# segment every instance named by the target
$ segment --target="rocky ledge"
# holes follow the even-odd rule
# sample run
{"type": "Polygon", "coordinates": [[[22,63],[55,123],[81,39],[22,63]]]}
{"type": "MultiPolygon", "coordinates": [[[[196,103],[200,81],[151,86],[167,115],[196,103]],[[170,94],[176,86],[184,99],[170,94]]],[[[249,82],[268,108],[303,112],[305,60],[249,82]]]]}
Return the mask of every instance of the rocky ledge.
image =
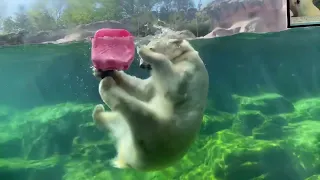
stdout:
{"type": "MultiPolygon", "coordinates": [[[[215,37],[226,36],[238,33],[249,32],[274,32],[286,30],[286,0],[216,0],[206,5],[202,10],[198,12],[200,18],[197,19],[197,23],[184,23],[177,25],[170,25],[172,31],[188,30],[201,37],[210,38],[215,37]]],[[[63,43],[75,41],[86,40],[94,35],[95,31],[101,28],[121,28],[129,30],[133,34],[138,37],[151,36],[159,33],[163,28],[168,29],[165,23],[159,20],[155,25],[149,18],[139,18],[139,27],[129,19],[124,19],[120,21],[101,21],[83,25],[80,25],[71,29],[61,29],[49,31],[45,31],[34,33],[30,33],[23,30],[18,32],[0,35],[0,46],[10,45],[25,44],[54,43],[63,43]]],[[[194,37],[194,35],[188,35],[188,37],[194,37]]]]}
{"type": "MultiPolygon", "coordinates": [[[[31,34],[23,30],[16,33],[12,33],[0,35],[0,46],[14,45],[25,44],[33,44],[52,43],[56,44],[88,40],[95,35],[93,34],[98,30],[102,28],[126,29],[132,32],[132,34],[138,34],[138,30],[133,28],[128,25],[123,24],[119,22],[113,21],[101,21],[99,22],[77,26],[76,28],[69,30],[64,29],[60,30],[52,31],[45,31],[39,32],[35,34],[31,34]]],[[[147,31],[144,36],[137,36],[135,41],[139,44],[143,44],[148,43],[150,39],[162,36],[174,38],[181,38],[192,39],[196,37],[193,33],[187,30],[177,31],[169,28],[165,26],[156,25],[152,25],[145,28],[147,31]]]]}

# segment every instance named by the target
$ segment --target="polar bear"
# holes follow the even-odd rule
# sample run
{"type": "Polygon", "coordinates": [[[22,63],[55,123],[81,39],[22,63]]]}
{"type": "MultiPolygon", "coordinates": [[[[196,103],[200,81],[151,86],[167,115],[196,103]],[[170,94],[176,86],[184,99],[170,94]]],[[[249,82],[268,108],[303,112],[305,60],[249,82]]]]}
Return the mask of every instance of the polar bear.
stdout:
{"type": "MultiPolygon", "coordinates": [[[[129,75],[122,71],[115,71],[112,76],[106,77],[101,80],[99,84],[99,92],[102,99],[112,111],[105,111],[103,104],[98,105],[94,108],[92,116],[98,127],[104,129],[109,130],[115,139],[116,143],[117,156],[111,162],[114,167],[119,168],[132,168],[137,170],[146,171],[158,170],[172,165],[183,157],[199,132],[206,103],[208,92],[209,80],[208,73],[204,64],[197,51],[191,46],[187,40],[179,39],[169,39],[162,38],[151,41],[148,45],[141,48],[138,53],[145,63],[151,65],[150,77],[146,79],[142,79],[129,75]]],[[[99,77],[99,72],[94,69],[94,75],[99,77]]]]}
{"type": "Polygon", "coordinates": [[[293,14],[293,17],[312,16],[320,16],[320,11],[314,4],[312,0],[290,0],[290,10],[291,10],[293,14]]]}

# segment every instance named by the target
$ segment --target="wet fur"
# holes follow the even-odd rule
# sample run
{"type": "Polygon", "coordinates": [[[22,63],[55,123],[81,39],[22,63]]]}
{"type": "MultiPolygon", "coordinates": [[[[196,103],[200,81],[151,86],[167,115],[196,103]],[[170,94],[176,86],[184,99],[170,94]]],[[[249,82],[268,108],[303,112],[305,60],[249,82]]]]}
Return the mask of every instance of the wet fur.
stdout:
{"type": "MultiPolygon", "coordinates": [[[[99,86],[99,92],[102,99],[112,111],[105,111],[103,105],[97,105],[94,110],[92,115],[95,122],[100,128],[109,130],[115,138],[116,143],[117,155],[112,161],[113,167],[124,168],[128,167],[143,171],[158,170],[169,166],[182,158],[195,139],[200,127],[208,93],[208,74],[204,64],[198,54],[186,40],[179,40],[159,39],[151,42],[145,47],[140,48],[139,53],[144,62],[152,66],[151,76],[147,79],[141,79],[127,74],[121,71],[115,71],[112,77],[106,77],[101,80],[99,86]]],[[[99,77],[99,72],[94,69],[94,75],[99,77]]]]}

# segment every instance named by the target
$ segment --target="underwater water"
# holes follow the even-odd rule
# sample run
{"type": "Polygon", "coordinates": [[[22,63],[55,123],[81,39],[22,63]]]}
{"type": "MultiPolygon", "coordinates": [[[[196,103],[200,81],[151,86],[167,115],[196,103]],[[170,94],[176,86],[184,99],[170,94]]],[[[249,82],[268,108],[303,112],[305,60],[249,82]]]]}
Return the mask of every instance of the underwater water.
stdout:
{"type": "MultiPolygon", "coordinates": [[[[130,170],[121,170],[110,167],[108,160],[115,156],[115,150],[107,135],[96,128],[92,122],[91,113],[95,104],[102,103],[98,93],[98,80],[91,75],[90,44],[85,42],[57,45],[53,44],[0,47],[0,180],[7,180],[169,180],[313,180],[320,179],[320,79],[320,63],[319,28],[300,28],[277,33],[255,34],[239,34],[221,38],[192,40],[192,45],[198,50],[206,65],[210,78],[210,89],[208,103],[201,131],[197,140],[184,158],[172,167],[156,172],[143,173],[130,170]]],[[[127,73],[146,78],[148,73],[138,67],[136,60],[127,73]]]]}

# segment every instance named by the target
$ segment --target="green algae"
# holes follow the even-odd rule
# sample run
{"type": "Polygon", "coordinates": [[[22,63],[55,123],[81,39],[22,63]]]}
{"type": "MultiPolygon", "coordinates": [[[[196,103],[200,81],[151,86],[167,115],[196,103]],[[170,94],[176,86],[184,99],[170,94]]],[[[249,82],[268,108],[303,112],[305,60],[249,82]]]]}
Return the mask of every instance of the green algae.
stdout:
{"type": "Polygon", "coordinates": [[[205,114],[201,131],[196,141],[183,159],[165,170],[144,173],[128,169],[123,170],[110,167],[110,161],[116,153],[112,141],[107,134],[97,129],[92,121],[91,112],[94,106],[93,104],[66,103],[36,108],[26,111],[12,111],[9,120],[0,124],[0,176],[9,177],[14,180],[19,178],[13,177],[13,174],[21,174],[28,180],[44,178],[45,174],[54,174],[58,179],[67,180],[90,180],[115,179],[133,180],[137,179],[146,180],[166,180],[170,179],[189,180],[199,179],[210,180],[245,180],[249,179],[260,180],[282,180],[287,178],[300,177],[304,179],[314,179],[320,171],[320,146],[318,142],[320,138],[320,122],[317,118],[317,113],[309,113],[318,111],[319,98],[301,100],[291,104],[287,107],[294,106],[294,110],[269,113],[273,111],[278,104],[273,102],[285,99],[278,95],[263,95],[256,97],[238,97],[239,106],[253,104],[255,109],[242,108],[235,114],[215,111],[205,114]]]}

